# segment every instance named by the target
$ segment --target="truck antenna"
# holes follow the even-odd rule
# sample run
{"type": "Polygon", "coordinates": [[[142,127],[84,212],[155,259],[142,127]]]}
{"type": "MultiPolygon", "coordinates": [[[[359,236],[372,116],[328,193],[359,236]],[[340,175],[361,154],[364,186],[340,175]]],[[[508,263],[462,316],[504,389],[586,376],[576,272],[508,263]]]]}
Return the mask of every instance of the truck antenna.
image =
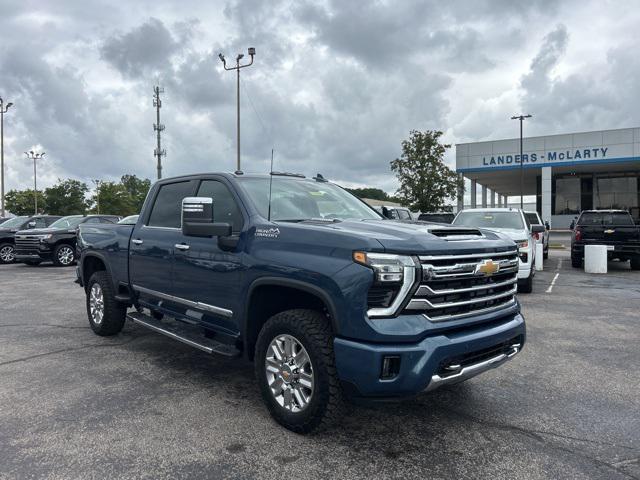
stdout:
{"type": "Polygon", "coordinates": [[[268,210],[268,221],[271,221],[271,202],[272,192],[273,172],[274,150],[272,147],[271,152],[271,162],[270,171],[269,175],[270,175],[269,189],[268,210]]]}

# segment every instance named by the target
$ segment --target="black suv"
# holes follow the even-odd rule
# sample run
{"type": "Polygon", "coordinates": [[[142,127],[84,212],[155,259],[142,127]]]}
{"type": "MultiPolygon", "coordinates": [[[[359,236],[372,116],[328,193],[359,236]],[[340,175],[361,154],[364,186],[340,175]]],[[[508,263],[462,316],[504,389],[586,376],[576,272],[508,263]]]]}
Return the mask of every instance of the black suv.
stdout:
{"type": "Polygon", "coordinates": [[[15,235],[19,230],[41,228],[46,228],[60,218],[60,216],[40,215],[35,216],[20,216],[12,218],[0,224],[0,264],[4,264],[13,263],[15,259],[15,235]]]}
{"type": "Polygon", "coordinates": [[[46,228],[31,230],[18,231],[15,236],[15,260],[30,265],[37,265],[44,261],[51,261],[57,266],[70,266],[76,261],[76,247],[77,229],[80,224],[116,224],[122,217],[110,215],[73,215],[60,218],[46,228]]]}

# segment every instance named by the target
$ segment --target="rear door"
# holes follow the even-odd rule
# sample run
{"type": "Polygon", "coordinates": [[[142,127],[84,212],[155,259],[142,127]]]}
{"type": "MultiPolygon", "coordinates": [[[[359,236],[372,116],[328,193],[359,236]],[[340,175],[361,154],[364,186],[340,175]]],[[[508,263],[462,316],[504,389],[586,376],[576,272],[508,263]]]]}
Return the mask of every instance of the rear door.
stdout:
{"type": "MultiPolygon", "coordinates": [[[[213,238],[185,236],[180,235],[179,245],[174,252],[173,295],[185,301],[182,313],[227,333],[237,334],[239,328],[234,319],[240,307],[238,303],[240,279],[242,268],[240,248],[220,248],[218,236],[213,238]]],[[[240,200],[224,179],[215,177],[202,180],[195,196],[213,198],[214,222],[231,223],[234,236],[239,236],[245,223],[240,200]]]]}
{"type": "Polygon", "coordinates": [[[172,266],[175,247],[182,239],[181,226],[181,206],[183,198],[194,195],[197,184],[196,180],[182,180],[162,184],[156,192],[153,201],[145,212],[141,226],[136,226],[132,234],[129,253],[130,279],[132,286],[140,294],[140,301],[149,305],[159,305],[168,302],[172,304],[170,297],[172,289],[172,266]]]}

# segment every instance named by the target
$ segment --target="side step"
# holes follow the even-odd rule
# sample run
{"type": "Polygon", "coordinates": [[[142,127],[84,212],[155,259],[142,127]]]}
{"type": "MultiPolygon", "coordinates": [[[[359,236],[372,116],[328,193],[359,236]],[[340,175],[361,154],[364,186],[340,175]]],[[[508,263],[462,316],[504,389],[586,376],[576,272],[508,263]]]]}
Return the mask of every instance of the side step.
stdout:
{"type": "Polygon", "coordinates": [[[233,346],[205,337],[202,332],[202,328],[194,326],[175,320],[165,321],[156,319],[151,316],[138,312],[127,313],[127,318],[137,324],[201,350],[211,354],[214,353],[232,357],[239,356],[241,352],[233,346]]]}

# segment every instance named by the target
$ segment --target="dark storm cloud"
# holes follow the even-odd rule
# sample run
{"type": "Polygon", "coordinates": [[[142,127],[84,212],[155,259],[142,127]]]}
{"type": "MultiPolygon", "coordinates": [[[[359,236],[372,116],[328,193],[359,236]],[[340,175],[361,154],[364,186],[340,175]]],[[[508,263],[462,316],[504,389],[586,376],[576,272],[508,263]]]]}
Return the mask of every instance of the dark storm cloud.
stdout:
{"type": "Polygon", "coordinates": [[[100,49],[102,58],[111,64],[124,75],[136,78],[148,69],[163,70],[167,68],[170,57],[179,51],[181,45],[173,36],[166,26],[159,19],[151,18],[140,26],[124,34],[114,34],[104,42],[100,49]]]}
{"type": "Polygon", "coordinates": [[[297,0],[205,2],[163,0],[120,3],[107,0],[63,0],[56,2],[8,0],[0,20],[0,95],[17,104],[7,119],[6,144],[10,188],[30,184],[30,170],[21,157],[23,149],[40,144],[49,154],[42,171],[44,185],[61,175],[82,178],[117,178],[125,172],[154,177],[154,120],[150,89],[157,81],[165,87],[162,114],[166,175],[208,170],[229,170],[235,167],[235,74],[223,70],[217,56],[221,51],[230,60],[251,45],[257,49],[255,65],[242,71],[243,169],[264,172],[274,147],[277,169],[323,174],[340,182],[378,186],[391,191],[396,187],[388,168],[411,129],[443,129],[450,141],[512,136],[508,116],[521,108],[536,114],[530,130],[543,133],[638,124],[637,105],[640,65],[629,28],[624,39],[616,23],[615,35],[600,35],[596,42],[607,42],[606,55],[587,61],[579,69],[566,63],[584,24],[574,18],[589,8],[598,14],[598,4],[579,2],[484,0],[462,2],[297,0]]]}

